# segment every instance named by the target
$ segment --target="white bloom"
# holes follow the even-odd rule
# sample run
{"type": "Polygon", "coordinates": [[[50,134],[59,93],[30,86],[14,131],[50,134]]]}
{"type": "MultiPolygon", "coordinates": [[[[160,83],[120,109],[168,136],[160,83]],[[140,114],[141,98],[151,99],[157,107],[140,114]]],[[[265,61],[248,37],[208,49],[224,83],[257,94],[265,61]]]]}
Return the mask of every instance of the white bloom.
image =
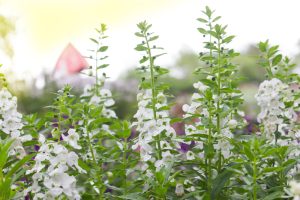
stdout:
{"type": "MultiPolygon", "coordinates": [[[[155,141],[158,135],[164,133],[167,138],[172,139],[176,137],[176,133],[174,129],[170,126],[170,120],[168,111],[162,110],[161,111],[158,109],[167,106],[167,99],[163,93],[159,92],[156,97],[157,103],[156,101],[155,108],[157,109],[156,114],[156,120],[151,106],[152,106],[152,89],[148,89],[144,90],[137,94],[138,105],[138,109],[134,117],[137,120],[131,124],[135,126],[137,131],[139,132],[139,136],[136,142],[132,147],[134,149],[138,149],[140,153],[141,160],[145,162],[149,161],[154,163],[157,171],[167,164],[173,156],[169,151],[162,151],[162,159],[158,160],[153,156],[154,152],[158,149],[158,145],[155,141]]],[[[167,141],[161,140],[160,145],[161,149],[171,149],[171,145],[167,141]]]]}
{"type": "Polygon", "coordinates": [[[284,101],[291,101],[293,95],[289,90],[287,85],[278,79],[274,78],[270,80],[266,80],[260,84],[258,92],[255,97],[259,106],[260,106],[261,110],[257,118],[258,122],[263,124],[266,136],[270,139],[274,139],[274,134],[278,126],[278,131],[285,136],[285,133],[290,131],[293,127],[293,124],[297,121],[297,116],[293,109],[294,108],[285,108],[284,101]],[[290,120],[286,123],[284,123],[283,115],[290,120]]]}
{"type": "Polygon", "coordinates": [[[238,124],[236,120],[235,119],[231,119],[228,123],[228,127],[231,129],[235,129],[236,128],[238,124]]]}
{"type": "Polygon", "coordinates": [[[195,156],[193,152],[192,151],[188,151],[186,154],[187,160],[194,160],[195,158],[195,156]]]}
{"type": "Polygon", "coordinates": [[[63,146],[52,141],[47,143],[41,139],[43,143],[40,148],[35,158],[35,163],[32,169],[29,170],[25,173],[32,174],[33,172],[32,178],[33,182],[31,187],[27,189],[27,192],[31,191],[33,195],[33,199],[38,199],[42,198],[47,199],[55,199],[58,197],[66,196],[69,199],[80,199],[79,193],[76,188],[76,181],[75,177],[68,174],[68,171],[72,169],[77,170],[84,173],[85,171],[80,168],[78,164],[78,155],[74,152],[70,152],[63,146]],[[41,191],[45,191],[44,195],[41,191]],[[44,184],[39,184],[42,182],[44,184]]]}
{"type": "Polygon", "coordinates": [[[79,136],[77,132],[76,133],[75,129],[69,129],[68,131],[68,135],[66,136],[62,134],[62,137],[64,141],[65,141],[71,146],[76,149],[81,149],[81,146],[78,145],[79,136]]]}
{"type": "Polygon", "coordinates": [[[208,89],[208,86],[204,85],[203,83],[199,81],[199,82],[193,84],[193,87],[196,89],[201,90],[199,91],[203,92],[208,89]]]}
{"type": "Polygon", "coordinates": [[[182,196],[184,193],[184,188],[183,184],[179,183],[177,184],[176,185],[175,194],[178,196],[182,196]]]}
{"type": "Polygon", "coordinates": [[[22,145],[23,142],[31,140],[31,136],[29,135],[24,135],[23,131],[22,130],[23,126],[24,126],[22,122],[22,114],[20,114],[17,110],[17,98],[11,95],[11,94],[8,90],[4,88],[4,89],[0,90],[0,131],[4,132],[9,137],[15,140],[14,141],[14,142],[11,149],[9,153],[10,155],[14,155],[19,159],[23,158],[26,154],[26,153],[22,145]]]}
{"type": "Polygon", "coordinates": [[[293,180],[289,182],[289,184],[291,188],[290,190],[293,195],[294,195],[294,199],[299,199],[300,197],[300,183],[294,180],[293,180]]]}

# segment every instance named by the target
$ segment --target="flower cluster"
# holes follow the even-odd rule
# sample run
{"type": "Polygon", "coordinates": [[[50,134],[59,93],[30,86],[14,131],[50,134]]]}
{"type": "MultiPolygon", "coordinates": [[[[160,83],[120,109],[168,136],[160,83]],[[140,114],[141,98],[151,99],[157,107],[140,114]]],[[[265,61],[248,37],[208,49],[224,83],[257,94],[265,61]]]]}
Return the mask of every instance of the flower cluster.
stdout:
{"type": "Polygon", "coordinates": [[[264,132],[269,139],[275,139],[274,134],[278,131],[281,135],[285,136],[289,135],[290,136],[294,135],[293,128],[293,124],[297,121],[297,116],[295,112],[292,107],[286,109],[285,102],[293,101],[289,87],[280,80],[276,78],[270,80],[266,80],[260,84],[258,92],[255,97],[259,106],[260,106],[261,110],[257,118],[258,122],[262,124],[264,128],[264,132]]]}
{"type": "Polygon", "coordinates": [[[173,155],[169,151],[173,149],[170,143],[166,140],[160,140],[159,144],[162,151],[162,155],[161,159],[155,159],[153,156],[155,152],[153,145],[154,142],[154,147],[158,148],[158,144],[155,143],[159,135],[163,134],[167,137],[173,140],[176,136],[175,130],[170,126],[170,120],[169,115],[167,110],[159,110],[167,105],[167,101],[165,95],[161,92],[156,96],[157,102],[156,107],[157,111],[155,113],[157,119],[154,118],[154,113],[151,107],[152,103],[152,91],[149,89],[141,92],[137,94],[138,106],[138,110],[134,117],[137,121],[131,124],[136,127],[136,129],[139,133],[138,139],[136,143],[131,147],[134,149],[140,148],[139,149],[141,156],[141,160],[145,162],[150,161],[155,162],[155,166],[158,171],[169,162],[173,159],[173,155]]]}
{"type": "MultiPolygon", "coordinates": [[[[168,74],[169,70],[158,65],[156,59],[166,53],[161,53],[162,48],[155,43],[159,36],[150,31],[151,25],[145,21],[138,24],[139,31],[134,34],[142,40],[134,49],[143,53],[137,71],[142,75],[137,96],[138,107],[132,123],[118,118],[113,108],[115,102],[111,91],[104,87],[106,76],[105,72],[98,73],[109,64],[101,63],[108,57],[103,54],[109,47],[104,45],[106,26],[102,24],[95,39],[90,38],[95,48],[89,57],[96,63],[88,69],[95,79],[94,84],[84,88],[83,94],[79,97],[72,95],[70,85],[58,91],[58,95],[45,114],[35,115],[22,116],[17,110],[17,99],[6,89],[7,84],[0,83],[4,88],[0,90],[0,199],[19,199],[23,198],[42,199],[69,199],[73,200],[86,199],[253,199],[276,199],[289,198],[300,199],[300,184],[296,181],[300,170],[299,157],[300,125],[298,121],[298,114],[300,107],[300,90],[299,86],[300,76],[292,72],[293,65],[279,53],[278,46],[269,47],[267,42],[259,42],[259,48],[265,55],[260,57],[269,79],[262,82],[255,97],[260,108],[257,118],[258,123],[251,124],[255,128],[254,132],[244,130],[245,118],[244,113],[240,109],[244,99],[239,87],[238,67],[233,61],[238,53],[226,46],[235,37],[227,34],[227,27],[219,24],[220,16],[214,16],[214,11],[206,7],[203,18],[197,19],[204,25],[197,29],[204,37],[204,47],[207,51],[199,53],[200,66],[194,72],[200,77],[193,85],[195,91],[189,103],[177,106],[183,110],[182,117],[173,117],[169,112],[171,107],[168,92],[169,86],[159,81],[161,76],[168,74]],[[257,129],[262,133],[257,135],[257,129]]],[[[0,73],[0,81],[5,81],[4,75],[0,73]]]]}
{"type": "MultiPolygon", "coordinates": [[[[41,145],[35,158],[34,159],[35,162],[33,167],[25,173],[32,174],[32,186],[28,188],[25,192],[30,192],[35,195],[33,199],[52,199],[61,198],[65,195],[69,199],[80,199],[79,191],[76,187],[76,178],[72,175],[72,171],[77,171],[80,173],[86,173],[78,164],[78,155],[73,151],[69,151],[65,146],[64,142],[46,141],[46,138],[40,134],[39,141],[41,145]]],[[[75,148],[81,148],[77,143],[76,134],[72,128],[69,132],[68,140],[64,141],[75,148]]]]}
{"type": "Polygon", "coordinates": [[[102,115],[107,118],[117,118],[116,113],[111,108],[115,103],[115,102],[112,97],[112,94],[110,90],[105,88],[98,89],[98,87],[87,85],[84,89],[84,94],[83,92],[82,97],[83,99],[87,98],[89,100],[89,104],[98,105],[103,105],[102,115]]]}
{"type": "Polygon", "coordinates": [[[5,87],[4,89],[0,90],[0,133],[2,132],[1,131],[14,140],[13,147],[10,152],[11,155],[15,155],[19,158],[23,158],[26,154],[26,153],[22,145],[22,143],[26,141],[30,141],[32,137],[29,135],[24,135],[22,128],[24,126],[22,122],[22,114],[20,114],[17,110],[17,98],[10,93],[5,87]]]}

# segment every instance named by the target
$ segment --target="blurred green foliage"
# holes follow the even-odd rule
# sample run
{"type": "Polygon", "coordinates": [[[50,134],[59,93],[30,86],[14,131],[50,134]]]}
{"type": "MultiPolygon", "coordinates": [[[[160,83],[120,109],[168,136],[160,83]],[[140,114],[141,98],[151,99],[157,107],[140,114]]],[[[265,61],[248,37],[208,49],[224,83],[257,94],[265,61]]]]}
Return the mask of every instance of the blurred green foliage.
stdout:
{"type": "MultiPolygon", "coordinates": [[[[255,102],[254,95],[256,92],[259,82],[263,81],[265,77],[265,73],[258,65],[259,58],[258,50],[255,45],[251,45],[240,55],[232,61],[239,66],[239,76],[243,77],[240,81],[240,88],[243,92],[245,96],[244,110],[253,116],[256,114],[258,108],[255,102]]],[[[181,96],[188,96],[192,94],[194,90],[193,85],[199,78],[193,73],[196,68],[201,66],[198,58],[198,54],[190,51],[182,51],[172,66],[167,66],[170,70],[170,74],[161,77],[161,81],[170,85],[169,92],[170,98],[181,96]]],[[[135,69],[133,67],[115,81],[108,84],[114,94],[114,98],[116,101],[116,111],[118,116],[123,119],[131,119],[137,109],[136,100],[136,94],[138,90],[138,84],[140,77],[135,69]]],[[[45,81],[45,86],[43,90],[39,90],[33,85],[31,91],[24,91],[18,95],[19,97],[19,107],[23,113],[41,113],[45,110],[43,108],[51,103],[54,96],[55,96],[54,92],[58,90],[58,86],[49,74],[42,74],[43,78],[45,81]]],[[[74,88],[74,92],[78,95],[83,92],[81,88],[74,88]]],[[[296,61],[300,61],[300,53],[295,59],[296,61]]]]}

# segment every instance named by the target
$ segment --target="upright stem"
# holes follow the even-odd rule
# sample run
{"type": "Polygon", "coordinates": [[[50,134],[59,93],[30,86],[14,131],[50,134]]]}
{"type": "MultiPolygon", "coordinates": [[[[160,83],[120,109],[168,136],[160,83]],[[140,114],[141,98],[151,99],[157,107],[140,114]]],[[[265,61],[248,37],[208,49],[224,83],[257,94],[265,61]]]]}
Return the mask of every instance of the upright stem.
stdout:
{"type": "Polygon", "coordinates": [[[217,92],[218,99],[217,102],[217,131],[219,135],[220,133],[220,114],[219,116],[220,110],[219,112],[220,107],[220,103],[221,87],[221,76],[220,74],[221,62],[220,43],[220,39],[218,39],[218,64],[217,68],[218,66],[218,71],[217,76],[218,74],[217,83],[217,87],[218,85],[217,92]]]}
{"type": "MultiPolygon", "coordinates": [[[[151,52],[151,50],[147,36],[144,34],[145,39],[146,41],[147,49],[147,53],[149,57],[150,73],[151,79],[152,97],[152,104],[153,116],[155,120],[156,121],[157,121],[157,117],[156,102],[157,104],[156,89],[154,73],[154,61],[151,52]]],[[[160,160],[162,157],[161,152],[161,148],[160,143],[161,137],[159,133],[158,135],[158,139],[157,143],[158,149],[158,156],[160,160]]]]}
{"type": "Polygon", "coordinates": [[[127,160],[126,156],[127,152],[127,138],[124,138],[124,142],[123,153],[123,162],[124,178],[124,195],[128,194],[127,193],[127,177],[126,173],[127,167],[127,160]]]}
{"type": "Polygon", "coordinates": [[[91,153],[93,162],[96,168],[99,164],[99,173],[97,173],[99,185],[99,191],[100,193],[99,198],[100,200],[104,199],[103,196],[103,192],[102,175],[102,162],[101,162],[98,164],[96,160],[94,152],[90,138],[90,135],[88,130],[87,132],[87,136],[89,148],[91,153]]]}
{"type": "MultiPolygon", "coordinates": [[[[221,64],[221,48],[220,39],[218,39],[218,63],[217,68],[218,66],[218,71],[217,76],[218,74],[217,81],[217,99],[217,130],[218,136],[219,136],[221,132],[220,119],[220,108],[221,90],[221,76],[220,72],[221,64]]],[[[219,160],[218,171],[220,171],[222,166],[222,159],[221,150],[219,150],[219,160]]]]}
{"type": "Polygon", "coordinates": [[[95,53],[95,78],[96,84],[95,82],[96,95],[98,96],[99,93],[98,88],[98,52],[99,44],[97,44],[97,47],[95,53]]]}
{"type": "MultiPolygon", "coordinates": [[[[210,199],[212,187],[212,160],[210,155],[209,154],[208,163],[208,181],[207,185],[209,197],[210,199]]],[[[209,148],[212,146],[212,133],[211,126],[209,126],[208,142],[209,148]]],[[[211,106],[211,103],[209,100],[209,124],[212,124],[211,106]]],[[[210,64],[212,64],[212,50],[210,47],[210,64]]],[[[210,41],[210,46],[212,43],[212,39],[211,34],[209,39],[210,41]]],[[[209,24],[210,32],[212,29],[211,23],[210,22],[209,24]]]]}
{"type": "Polygon", "coordinates": [[[257,200],[257,182],[256,184],[257,180],[257,171],[256,158],[254,158],[254,160],[252,164],[253,164],[253,190],[252,192],[253,200],[257,200]]]}

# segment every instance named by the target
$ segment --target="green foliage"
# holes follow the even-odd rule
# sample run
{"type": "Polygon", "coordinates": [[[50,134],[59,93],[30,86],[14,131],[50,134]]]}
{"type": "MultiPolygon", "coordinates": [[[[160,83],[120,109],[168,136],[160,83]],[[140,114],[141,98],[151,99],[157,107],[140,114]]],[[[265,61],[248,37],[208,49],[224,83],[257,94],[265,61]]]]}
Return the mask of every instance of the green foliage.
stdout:
{"type": "MultiPolygon", "coordinates": [[[[239,110],[243,102],[243,95],[238,87],[240,79],[237,75],[239,68],[233,61],[240,55],[228,46],[235,36],[227,34],[227,27],[219,23],[221,16],[216,16],[214,11],[207,6],[203,12],[204,17],[196,19],[202,24],[198,31],[204,38],[204,52],[199,52],[199,67],[194,71],[196,81],[193,85],[196,91],[192,97],[191,104],[183,105],[183,118],[171,118],[168,112],[172,106],[167,103],[167,96],[162,93],[169,90],[169,85],[163,81],[170,70],[157,64],[157,58],[165,54],[163,48],[156,45],[159,36],[150,31],[152,26],[145,21],[137,24],[138,30],[135,34],[141,41],[134,49],[142,54],[137,71],[141,79],[138,97],[138,110],[132,122],[118,119],[114,111],[113,95],[105,86],[106,75],[102,70],[110,65],[104,62],[107,57],[106,52],[109,48],[105,43],[107,26],[102,24],[96,30],[97,36],[89,39],[94,46],[89,57],[93,60],[93,65],[84,73],[94,78],[94,85],[85,88],[81,96],[74,95],[70,85],[58,90],[51,105],[46,107],[46,111],[43,115],[33,114],[24,116],[22,120],[17,112],[14,120],[23,121],[19,129],[14,127],[2,110],[9,111],[16,103],[16,99],[9,94],[0,98],[7,100],[7,108],[0,107],[0,188],[0,200],[24,198],[25,195],[46,198],[72,199],[69,181],[77,185],[73,189],[80,188],[78,195],[83,199],[202,199],[206,200],[231,199],[276,199],[289,198],[297,195],[295,188],[289,191],[289,181],[299,175],[299,125],[295,113],[300,111],[300,93],[295,90],[300,80],[298,75],[293,72],[295,64],[281,54],[277,45],[271,46],[268,41],[258,43],[258,47],[261,52],[260,65],[266,70],[268,78],[262,85],[263,89],[258,92],[262,97],[255,95],[263,111],[258,117],[259,126],[256,131],[247,136],[244,129],[245,123],[243,112],[239,110]],[[174,129],[169,124],[183,123],[185,134],[176,136],[174,129]],[[12,153],[17,142],[24,146],[23,157],[12,153]],[[276,93],[272,89],[271,81],[281,85],[283,91],[276,93]],[[10,135],[10,130],[3,130],[5,126],[16,129],[15,135],[10,135]],[[23,136],[32,136],[23,143],[23,136]],[[268,124],[263,120],[271,115],[268,124]],[[62,175],[68,180],[60,180],[62,175]],[[64,153],[65,157],[61,157],[60,153],[64,153]],[[270,135],[265,134],[270,129],[270,135]]],[[[4,74],[0,73],[0,82],[6,92],[7,84],[4,74]]]]}

